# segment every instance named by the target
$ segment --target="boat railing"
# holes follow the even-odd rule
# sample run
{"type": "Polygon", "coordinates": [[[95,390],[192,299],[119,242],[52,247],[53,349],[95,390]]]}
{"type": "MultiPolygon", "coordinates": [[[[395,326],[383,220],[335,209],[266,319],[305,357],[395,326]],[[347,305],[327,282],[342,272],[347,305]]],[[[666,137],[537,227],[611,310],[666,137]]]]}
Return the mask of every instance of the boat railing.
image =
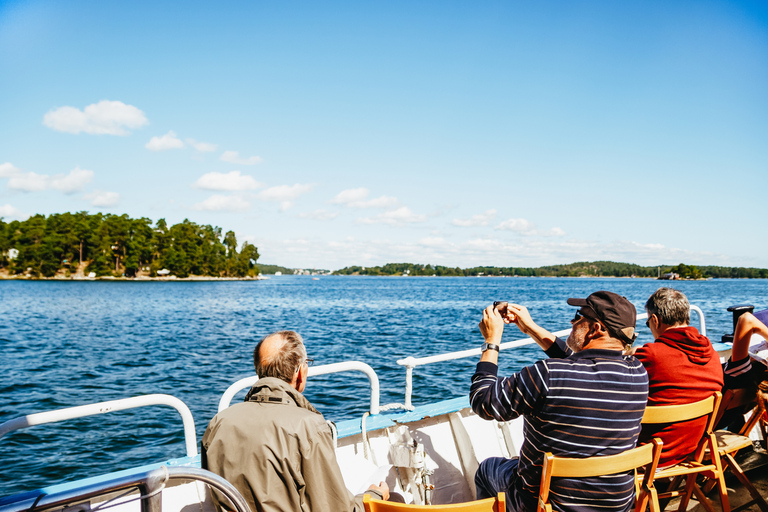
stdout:
{"type": "MultiPolygon", "coordinates": [[[[410,356],[403,359],[397,360],[397,364],[406,368],[406,385],[404,403],[406,409],[412,409],[413,375],[414,368],[425,365],[481,355],[481,348],[477,348],[417,358],[410,356]]],[[[532,338],[525,338],[500,344],[500,350],[507,350],[536,343],[532,338]]],[[[703,311],[697,306],[691,305],[690,309],[696,312],[698,317],[700,326],[699,330],[702,335],[706,335],[705,317],[703,311]]],[[[559,337],[570,334],[571,328],[559,331],[552,334],[559,337]]],[[[637,314],[637,321],[648,319],[647,313],[637,314]]]]}
{"type": "Polygon", "coordinates": [[[49,494],[28,493],[28,498],[0,506],[0,512],[16,512],[62,508],[66,510],[97,510],[125,504],[137,500],[141,500],[140,512],[162,512],[162,491],[171,480],[190,480],[203,482],[218,491],[232,503],[235,512],[251,512],[247,503],[235,487],[223,478],[206,470],[189,467],[171,467],[163,466],[140,473],[136,473],[101,482],[92,483],[82,487],[76,487],[49,494]],[[97,497],[122,491],[127,491],[93,508],[88,504],[80,508],[72,504],[82,503],[97,497]],[[139,490],[139,496],[134,496],[134,490],[139,490]]]}
{"type": "MultiPolygon", "coordinates": [[[[368,377],[370,385],[370,414],[373,415],[379,414],[380,408],[380,396],[379,379],[372,367],[365,363],[357,361],[345,361],[331,364],[310,367],[308,375],[313,376],[352,371],[362,372],[368,377]]],[[[233,398],[238,392],[251,387],[258,381],[258,377],[254,375],[239,380],[230,386],[221,397],[218,408],[219,412],[229,407],[233,398]]]]}
{"type": "Polygon", "coordinates": [[[24,428],[91,416],[101,414],[149,406],[161,405],[173,407],[181,416],[183,424],[187,456],[197,456],[197,444],[194,420],[191,412],[185,403],[179,399],[170,395],[162,394],[151,394],[72,407],[37,413],[30,414],[13,419],[0,424],[0,438],[10,432],[24,428]]]}

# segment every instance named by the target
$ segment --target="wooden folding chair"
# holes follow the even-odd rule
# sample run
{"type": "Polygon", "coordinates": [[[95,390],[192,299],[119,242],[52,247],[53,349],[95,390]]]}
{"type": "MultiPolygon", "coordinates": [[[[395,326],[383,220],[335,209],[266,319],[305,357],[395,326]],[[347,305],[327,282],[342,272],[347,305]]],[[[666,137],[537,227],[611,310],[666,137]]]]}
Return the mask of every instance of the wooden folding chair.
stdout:
{"type": "Polygon", "coordinates": [[[455,504],[427,505],[419,505],[391,502],[375,499],[366,494],[363,501],[366,512],[396,512],[419,511],[434,511],[439,512],[443,511],[456,512],[505,512],[505,493],[499,493],[497,497],[455,504]]]}
{"type": "Polygon", "coordinates": [[[584,478],[609,475],[634,470],[635,474],[636,497],[635,512],[643,512],[649,504],[651,512],[659,512],[660,509],[656,490],[653,486],[653,476],[656,471],[662,448],[662,442],[658,439],[654,438],[652,442],[616,455],[590,457],[586,458],[570,458],[556,457],[550,453],[546,453],[543,460],[542,475],[539,494],[538,512],[552,512],[552,507],[549,502],[550,486],[552,477],[584,478]],[[641,479],[637,472],[637,468],[645,468],[641,479]]]}
{"type": "Polygon", "coordinates": [[[657,494],[660,500],[665,500],[677,497],[681,498],[678,510],[685,511],[693,493],[704,508],[710,512],[714,510],[703,492],[696,484],[696,477],[701,474],[714,480],[718,489],[723,512],[731,512],[721,463],[719,457],[715,457],[708,464],[703,462],[707,447],[714,452],[716,445],[716,440],[713,431],[717,412],[722,396],[720,392],[716,392],[710,397],[701,401],[688,404],[664,406],[647,406],[642,420],[642,424],[662,424],[683,422],[706,416],[708,423],[695,451],[687,460],[675,465],[660,469],[654,474],[654,480],[665,479],[672,479],[671,483],[667,492],[657,494]],[[686,481],[683,491],[677,489],[683,476],[686,481]]]}
{"type": "MultiPolygon", "coordinates": [[[[742,484],[749,492],[752,500],[733,509],[732,512],[737,512],[745,509],[755,504],[764,512],[768,512],[768,504],[751,483],[735,459],[736,453],[745,448],[752,447],[752,441],[748,435],[760,420],[759,408],[756,406],[752,409],[750,418],[737,433],[724,430],[718,430],[714,432],[717,445],[717,454],[724,471],[729,470],[742,484]]],[[[724,393],[721,407],[718,413],[718,422],[727,410],[738,408],[754,403],[755,399],[755,394],[743,389],[728,390],[724,393]]],[[[717,482],[710,479],[703,488],[705,494],[710,492],[717,482]]],[[[711,451],[706,454],[711,458],[711,451]]]]}

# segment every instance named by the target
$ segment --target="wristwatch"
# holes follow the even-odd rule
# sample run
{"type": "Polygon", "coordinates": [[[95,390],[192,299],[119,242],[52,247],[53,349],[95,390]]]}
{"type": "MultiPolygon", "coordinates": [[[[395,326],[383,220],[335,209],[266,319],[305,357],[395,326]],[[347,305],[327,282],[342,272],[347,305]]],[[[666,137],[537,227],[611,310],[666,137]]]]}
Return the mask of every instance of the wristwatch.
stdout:
{"type": "Polygon", "coordinates": [[[483,353],[488,350],[494,350],[498,352],[499,352],[500,348],[500,346],[496,344],[489,343],[485,342],[487,343],[484,343],[481,349],[481,353],[483,353]]]}

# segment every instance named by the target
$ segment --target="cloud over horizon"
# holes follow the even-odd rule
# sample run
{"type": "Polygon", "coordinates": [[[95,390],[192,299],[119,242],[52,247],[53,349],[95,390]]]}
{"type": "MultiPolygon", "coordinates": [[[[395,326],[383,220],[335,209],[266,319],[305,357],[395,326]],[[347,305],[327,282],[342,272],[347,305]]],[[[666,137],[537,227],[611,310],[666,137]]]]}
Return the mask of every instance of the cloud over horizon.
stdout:
{"type": "Polygon", "coordinates": [[[486,226],[496,217],[497,211],[494,209],[490,209],[482,214],[477,214],[468,219],[454,219],[451,224],[458,227],[467,227],[486,226]]]}
{"type": "Polygon", "coordinates": [[[112,135],[125,136],[130,134],[130,130],[134,130],[148,124],[148,120],[143,112],[134,106],[118,101],[103,100],[87,106],[81,111],[77,108],[69,106],[60,107],[52,109],[44,115],[43,124],[56,131],[74,134],[84,133],[99,135],[112,135]]]}
{"type": "Polygon", "coordinates": [[[97,190],[91,193],[86,194],[82,197],[89,201],[92,206],[109,208],[116,206],[119,202],[120,194],[115,192],[97,190]]]}
{"type": "Polygon", "coordinates": [[[314,186],[313,184],[297,184],[291,186],[285,185],[271,187],[259,193],[257,196],[261,201],[280,202],[280,211],[285,211],[293,206],[293,202],[300,196],[311,191],[314,186]]]}
{"type": "Polygon", "coordinates": [[[427,218],[426,215],[420,214],[416,214],[410,210],[410,208],[404,206],[397,209],[386,211],[374,216],[360,218],[356,221],[361,224],[376,224],[399,225],[418,223],[425,222],[427,218]]]}
{"type": "Polygon", "coordinates": [[[399,201],[395,197],[383,195],[377,198],[371,199],[367,199],[370,192],[367,188],[362,187],[353,189],[347,189],[337,194],[334,198],[329,201],[333,204],[340,204],[352,208],[364,209],[365,208],[391,208],[399,205],[399,201]]]}
{"type": "Polygon", "coordinates": [[[210,172],[200,177],[193,185],[194,187],[205,190],[220,191],[238,191],[253,190],[265,186],[248,175],[244,175],[239,171],[232,171],[228,173],[210,172]]]}
{"type": "Polygon", "coordinates": [[[257,165],[263,161],[261,157],[257,156],[253,156],[246,158],[241,158],[238,151],[224,151],[220,157],[220,160],[226,162],[241,165],[257,165]]]}
{"type": "Polygon", "coordinates": [[[200,211],[221,212],[243,212],[248,210],[251,206],[250,202],[243,198],[235,195],[230,195],[214,194],[203,201],[194,205],[193,209],[200,211]]]}
{"type": "Polygon", "coordinates": [[[185,147],[184,142],[177,137],[176,133],[172,130],[165,134],[166,135],[152,137],[144,147],[152,151],[163,151],[173,149],[180,149],[185,147]]]}
{"type": "Polygon", "coordinates": [[[66,174],[58,174],[53,176],[34,173],[36,172],[25,172],[7,162],[0,166],[0,178],[8,178],[7,187],[12,190],[17,190],[23,192],[38,192],[50,189],[57,190],[68,195],[81,191],[85,186],[93,180],[94,172],[90,170],[82,169],[77,167],[66,174]]]}

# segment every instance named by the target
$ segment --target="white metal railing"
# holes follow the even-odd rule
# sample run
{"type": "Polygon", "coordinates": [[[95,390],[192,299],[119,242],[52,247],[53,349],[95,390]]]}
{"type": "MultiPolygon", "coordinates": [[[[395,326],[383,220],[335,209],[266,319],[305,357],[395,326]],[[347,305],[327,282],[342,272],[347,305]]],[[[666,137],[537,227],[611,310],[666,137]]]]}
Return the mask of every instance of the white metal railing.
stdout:
{"type": "MultiPolygon", "coordinates": [[[[435,363],[481,355],[481,347],[472,349],[417,358],[411,356],[398,360],[397,364],[406,367],[406,385],[404,403],[406,409],[412,409],[413,368],[435,363]]],[[[532,344],[536,342],[531,338],[526,338],[508,342],[500,344],[500,350],[506,350],[532,344]]],[[[704,313],[699,307],[691,305],[691,310],[696,312],[698,316],[700,324],[700,331],[702,335],[706,335],[706,331],[704,313]]],[[[552,333],[558,337],[564,336],[570,334],[571,328],[552,333]]],[[[637,315],[637,321],[648,319],[647,313],[642,313],[637,315]]]]}
{"type": "Polygon", "coordinates": [[[173,407],[181,416],[183,424],[187,456],[196,456],[198,452],[194,420],[189,408],[179,399],[170,395],[162,394],[151,394],[134,397],[79,406],[31,414],[19,417],[0,424],[0,438],[9,432],[28,427],[90,416],[112,412],[154,405],[163,405],[173,407]]]}
{"type": "MultiPolygon", "coordinates": [[[[369,379],[371,392],[370,401],[370,414],[374,415],[379,413],[380,408],[379,403],[380,398],[379,379],[372,367],[365,363],[357,361],[346,361],[310,367],[308,375],[312,376],[351,371],[356,371],[364,373],[369,379]]],[[[230,386],[221,397],[218,408],[219,412],[230,406],[232,400],[236,394],[244,389],[252,387],[258,380],[258,376],[254,375],[239,380],[230,386]]]]}

